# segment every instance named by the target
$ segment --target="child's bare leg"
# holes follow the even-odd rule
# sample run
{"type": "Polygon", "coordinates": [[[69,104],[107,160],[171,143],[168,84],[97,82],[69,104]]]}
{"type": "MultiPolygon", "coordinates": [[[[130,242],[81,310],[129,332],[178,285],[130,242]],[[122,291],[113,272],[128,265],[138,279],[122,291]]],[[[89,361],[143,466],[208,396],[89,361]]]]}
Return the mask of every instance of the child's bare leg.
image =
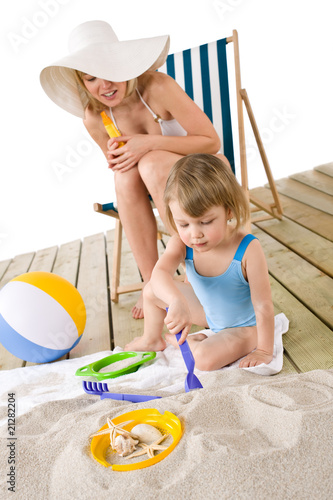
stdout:
{"type": "MultiPolygon", "coordinates": [[[[201,333],[193,334],[189,335],[191,336],[187,336],[187,340],[189,344],[194,345],[195,342],[200,342],[208,338],[207,337],[204,333],[199,332],[201,333]]],[[[166,332],[165,337],[167,341],[167,342],[175,347],[179,346],[176,336],[166,332]]],[[[193,346],[192,349],[193,351],[193,346]]]]}
{"type": "MultiPolygon", "coordinates": [[[[137,337],[131,342],[125,346],[125,350],[141,351],[152,350],[157,351],[165,349],[167,345],[162,336],[167,304],[155,296],[149,282],[144,289],[144,312],[145,316],[144,329],[144,333],[142,337],[137,337]]],[[[195,295],[190,284],[176,281],[175,284],[187,300],[190,310],[193,324],[208,326],[202,306],[195,295]]],[[[176,336],[169,334],[165,334],[166,337],[170,335],[177,343],[176,336]]]]}
{"type": "Polygon", "coordinates": [[[144,296],[144,311],[145,317],[144,328],[144,332],[143,336],[134,338],[130,343],[125,346],[124,351],[137,351],[141,352],[148,351],[163,351],[166,347],[166,343],[162,336],[162,332],[164,324],[164,319],[166,315],[166,305],[155,296],[149,282],[145,287],[143,292],[144,296]]]}
{"type": "Polygon", "coordinates": [[[212,336],[201,339],[188,337],[188,341],[194,357],[196,366],[199,370],[209,371],[216,370],[228,365],[246,355],[255,349],[257,344],[257,330],[255,326],[252,327],[246,327],[228,328],[212,336]]]}
{"type": "MultiPolygon", "coordinates": [[[[237,328],[228,328],[212,336],[207,337],[204,333],[200,333],[188,336],[187,340],[194,358],[196,368],[205,371],[210,371],[219,369],[237,360],[246,355],[255,349],[257,342],[257,336],[256,327],[239,327],[237,328]]],[[[167,341],[177,347],[177,342],[173,335],[166,335],[167,341]]]]}

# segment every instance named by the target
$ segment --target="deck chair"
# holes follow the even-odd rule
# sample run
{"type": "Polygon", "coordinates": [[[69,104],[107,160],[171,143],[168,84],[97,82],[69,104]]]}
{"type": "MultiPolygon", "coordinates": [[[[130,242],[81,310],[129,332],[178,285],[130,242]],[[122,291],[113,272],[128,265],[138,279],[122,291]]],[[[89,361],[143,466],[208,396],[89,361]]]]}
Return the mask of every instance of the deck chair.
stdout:
{"type": "MultiPolygon", "coordinates": [[[[159,69],[175,79],[186,92],[207,115],[211,120],[220,137],[223,151],[235,173],[234,147],[232,126],[227,55],[227,46],[233,43],[237,112],[241,184],[248,196],[249,200],[252,205],[251,212],[265,211],[265,214],[259,217],[252,217],[252,222],[273,218],[282,219],[282,209],[279,197],[269,164],[254,116],[246,90],[241,87],[239,48],[237,31],[234,29],[232,36],[177,53],[169,55],[164,66],[159,69]],[[244,122],[243,103],[247,112],[272,194],[272,203],[267,204],[249,194],[244,122]]],[[[116,218],[112,279],[111,284],[111,300],[117,303],[119,294],[140,290],[143,283],[137,283],[124,287],[119,286],[121,254],[122,228],[118,213],[113,203],[101,204],[95,202],[93,210],[116,218]]],[[[164,231],[161,225],[158,229],[158,238],[164,231]]]]}

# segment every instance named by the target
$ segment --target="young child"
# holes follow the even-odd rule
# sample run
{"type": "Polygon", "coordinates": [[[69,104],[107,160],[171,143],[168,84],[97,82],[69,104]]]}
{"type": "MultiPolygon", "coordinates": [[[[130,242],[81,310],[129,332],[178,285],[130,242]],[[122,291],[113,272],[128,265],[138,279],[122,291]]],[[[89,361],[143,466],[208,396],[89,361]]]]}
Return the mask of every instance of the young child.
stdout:
{"type": "Polygon", "coordinates": [[[216,370],[245,356],[239,367],[247,367],[270,362],[273,356],[274,326],[274,314],[266,261],[259,241],[241,228],[249,219],[249,205],[245,194],[228,166],[215,156],[204,154],[193,154],[179,159],[172,169],[168,178],[164,195],[167,217],[170,223],[178,232],[170,238],[166,249],[154,268],[150,282],[144,289],[144,312],[145,320],[143,336],[136,338],[124,348],[136,351],[163,350],[166,346],[162,333],[164,323],[170,332],[165,334],[166,341],[177,346],[175,334],[183,330],[179,345],[184,342],[193,324],[208,328],[187,338],[195,360],[196,367],[201,370],[216,370]],[[176,281],[174,277],[177,267],[185,259],[188,284],[176,281]]]}

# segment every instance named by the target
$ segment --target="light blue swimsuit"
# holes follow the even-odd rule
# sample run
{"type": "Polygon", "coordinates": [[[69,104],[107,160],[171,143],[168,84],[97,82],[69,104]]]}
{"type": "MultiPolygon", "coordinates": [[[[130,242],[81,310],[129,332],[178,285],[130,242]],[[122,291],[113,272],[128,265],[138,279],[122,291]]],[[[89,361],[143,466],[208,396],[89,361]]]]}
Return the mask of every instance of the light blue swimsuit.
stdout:
{"type": "Polygon", "coordinates": [[[213,332],[218,332],[226,328],[245,326],[252,326],[256,325],[256,317],[251,299],[249,283],[245,279],[242,271],[241,262],[247,247],[251,241],[256,238],[253,235],[249,234],[243,238],[229,267],[224,273],[218,276],[210,277],[199,275],[195,269],[193,258],[193,249],[186,246],[186,272],[188,280],[192,286],[195,293],[204,309],[209,327],[213,332]]]}

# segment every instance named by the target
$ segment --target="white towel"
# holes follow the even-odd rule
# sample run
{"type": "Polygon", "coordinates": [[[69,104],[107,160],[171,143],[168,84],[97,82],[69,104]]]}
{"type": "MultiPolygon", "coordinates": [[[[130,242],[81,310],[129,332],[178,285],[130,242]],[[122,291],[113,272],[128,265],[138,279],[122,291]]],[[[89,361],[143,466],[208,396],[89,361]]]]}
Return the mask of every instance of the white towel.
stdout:
{"type": "MultiPolygon", "coordinates": [[[[7,393],[16,391],[18,398],[18,409],[20,416],[36,405],[50,401],[70,399],[84,395],[82,384],[84,377],[75,376],[76,370],[86,365],[99,360],[113,353],[122,352],[121,348],[117,347],[112,351],[105,351],[74,359],[10,370],[0,371],[1,402],[7,401],[7,393]]],[[[187,371],[179,348],[169,345],[165,350],[156,354],[156,358],[140,366],[139,370],[133,373],[116,378],[107,380],[109,392],[140,394],[148,393],[161,396],[180,393],[184,391],[184,382],[187,371]]],[[[275,332],[274,355],[273,359],[269,365],[262,365],[245,369],[261,375],[272,375],[279,372],[283,365],[283,355],[282,334],[288,330],[289,322],[284,314],[280,314],[275,317],[275,332]]],[[[204,386],[205,372],[195,369],[195,372],[204,386]]],[[[227,370],[237,368],[240,360],[222,369],[227,370]]]]}
{"type": "Polygon", "coordinates": [[[289,327],[289,321],[285,315],[282,313],[275,316],[274,346],[273,357],[272,361],[268,364],[263,363],[254,367],[242,368],[245,370],[261,375],[265,376],[272,375],[279,373],[282,369],[283,365],[283,348],[282,335],[288,331],[289,327]]]}

